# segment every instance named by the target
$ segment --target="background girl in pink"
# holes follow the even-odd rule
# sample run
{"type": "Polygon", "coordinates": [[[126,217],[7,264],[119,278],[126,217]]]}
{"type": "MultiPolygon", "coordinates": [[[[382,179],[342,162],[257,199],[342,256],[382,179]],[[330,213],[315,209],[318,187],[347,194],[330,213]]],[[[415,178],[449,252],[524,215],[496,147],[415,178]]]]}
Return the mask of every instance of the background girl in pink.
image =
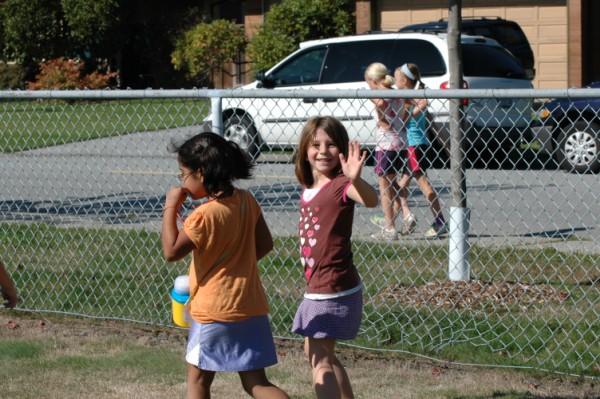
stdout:
{"type": "MultiPolygon", "coordinates": [[[[405,114],[404,101],[400,99],[373,98],[377,120],[375,159],[375,171],[379,178],[378,182],[381,196],[381,205],[384,217],[376,215],[371,218],[372,223],[382,228],[380,232],[373,233],[372,237],[379,240],[397,240],[397,234],[395,224],[397,216],[401,214],[404,222],[401,232],[402,236],[410,233],[416,227],[416,222],[408,209],[407,200],[408,192],[401,187],[398,182],[399,174],[405,165],[407,145],[403,119],[405,114]]],[[[365,79],[370,88],[374,90],[391,90],[394,83],[393,77],[389,75],[387,67],[381,63],[371,63],[365,71],[365,79]]]]}
{"type": "Polygon", "coordinates": [[[337,119],[327,116],[311,118],[302,129],[295,166],[296,177],[303,187],[300,204],[299,237],[302,263],[307,284],[306,292],[294,319],[292,331],[305,337],[305,350],[312,368],[312,378],[317,397],[323,399],[354,398],[351,384],[345,369],[335,354],[335,341],[355,339],[362,319],[362,282],[353,260],[351,238],[355,203],[374,208],[378,202],[376,190],[360,176],[366,157],[366,152],[361,152],[359,143],[355,141],[349,142],[347,131],[337,119]]]}

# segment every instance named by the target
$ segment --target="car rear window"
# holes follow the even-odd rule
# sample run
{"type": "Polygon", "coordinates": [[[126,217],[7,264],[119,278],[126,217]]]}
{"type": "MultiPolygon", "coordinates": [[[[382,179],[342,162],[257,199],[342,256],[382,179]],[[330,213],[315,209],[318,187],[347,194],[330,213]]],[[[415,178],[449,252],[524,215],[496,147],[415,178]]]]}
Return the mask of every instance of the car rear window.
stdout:
{"type": "Polygon", "coordinates": [[[465,76],[478,77],[494,77],[499,78],[522,79],[527,80],[528,78],[525,71],[520,64],[508,51],[501,47],[476,44],[462,44],[463,72],[465,76]]]}
{"type": "Polygon", "coordinates": [[[498,25],[496,29],[497,33],[498,40],[505,46],[513,46],[522,45],[525,43],[529,43],[523,32],[518,26],[510,25],[498,25]]]}
{"type": "Polygon", "coordinates": [[[390,68],[394,70],[406,63],[413,63],[418,65],[422,77],[431,77],[443,75],[447,73],[447,68],[441,53],[433,44],[425,40],[411,39],[405,39],[403,40],[397,40],[392,57],[390,68]]]}

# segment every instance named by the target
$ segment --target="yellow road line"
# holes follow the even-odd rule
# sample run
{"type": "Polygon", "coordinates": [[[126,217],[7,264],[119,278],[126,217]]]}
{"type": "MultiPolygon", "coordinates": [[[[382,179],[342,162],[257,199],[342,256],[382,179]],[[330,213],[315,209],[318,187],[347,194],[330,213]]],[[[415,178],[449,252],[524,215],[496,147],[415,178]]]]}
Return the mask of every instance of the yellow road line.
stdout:
{"type": "Polygon", "coordinates": [[[177,172],[169,172],[149,171],[145,171],[125,170],[111,170],[110,173],[117,174],[131,174],[152,175],[176,175],[179,173],[177,172]]]}
{"type": "MultiPolygon", "coordinates": [[[[111,170],[110,173],[117,174],[121,174],[144,175],[176,175],[180,172],[169,172],[151,171],[129,170],[111,170]]],[[[294,179],[297,177],[293,176],[283,175],[279,176],[275,175],[255,175],[255,178],[274,179],[294,179]]]]}

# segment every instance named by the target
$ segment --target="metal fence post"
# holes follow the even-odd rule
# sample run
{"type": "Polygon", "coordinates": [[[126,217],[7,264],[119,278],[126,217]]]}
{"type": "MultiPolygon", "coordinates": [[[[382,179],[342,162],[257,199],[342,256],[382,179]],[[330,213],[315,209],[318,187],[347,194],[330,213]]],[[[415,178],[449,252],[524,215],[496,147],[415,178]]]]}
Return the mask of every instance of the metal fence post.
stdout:
{"type": "MultiPolygon", "coordinates": [[[[450,119],[449,124],[451,136],[451,151],[452,189],[455,206],[451,208],[449,232],[449,280],[469,280],[470,271],[469,260],[469,246],[467,242],[469,226],[468,220],[470,212],[467,207],[465,171],[466,167],[463,145],[464,132],[462,128],[463,114],[460,99],[452,99],[450,103],[450,119]]],[[[461,0],[450,1],[450,9],[448,29],[448,43],[450,63],[450,87],[456,89],[463,88],[463,79],[462,56],[460,41],[461,0]]]]}
{"type": "Polygon", "coordinates": [[[223,130],[222,107],[222,101],[221,97],[211,97],[211,101],[212,123],[213,121],[212,127],[212,131],[218,135],[223,136],[223,130]]]}

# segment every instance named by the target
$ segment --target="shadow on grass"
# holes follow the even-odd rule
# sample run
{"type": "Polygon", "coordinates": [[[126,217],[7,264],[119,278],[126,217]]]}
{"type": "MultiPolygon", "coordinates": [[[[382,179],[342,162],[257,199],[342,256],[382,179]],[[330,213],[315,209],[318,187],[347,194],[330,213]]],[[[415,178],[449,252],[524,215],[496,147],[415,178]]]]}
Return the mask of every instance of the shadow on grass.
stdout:
{"type": "MultiPolygon", "coordinates": [[[[515,399],[530,399],[539,398],[540,396],[534,392],[532,393],[526,392],[528,393],[509,391],[507,392],[495,392],[489,396],[488,395],[482,396],[475,395],[459,396],[453,397],[450,399],[515,399]]],[[[578,399],[578,396],[562,396],[555,395],[551,396],[542,396],[546,399],[578,399]]]]}

